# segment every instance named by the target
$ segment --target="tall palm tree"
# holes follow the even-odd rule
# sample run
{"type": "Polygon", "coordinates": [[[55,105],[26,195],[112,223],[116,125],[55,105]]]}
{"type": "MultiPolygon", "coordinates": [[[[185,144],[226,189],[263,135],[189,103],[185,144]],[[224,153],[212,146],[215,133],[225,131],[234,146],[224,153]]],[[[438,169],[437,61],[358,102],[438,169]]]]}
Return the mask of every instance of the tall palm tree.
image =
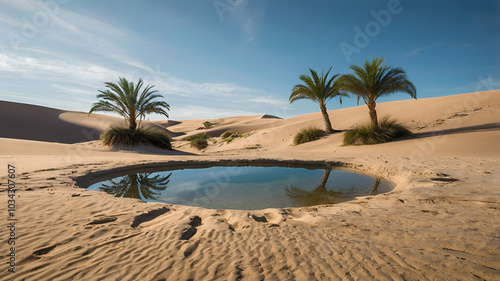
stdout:
{"type": "Polygon", "coordinates": [[[165,111],[170,109],[170,105],[163,101],[154,100],[158,98],[163,98],[163,95],[157,94],[158,90],[151,90],[155,85],[148,85],[142,90],[143,80],[140,78],[136,85],[132,82],[128,82],[125,78],[119,78],[118,84],[107,82],[105,84],[108,89],[103,91],[99,90],[100,94],[96,95],[100,100],[92,105],[89,114],[98,111],[114,112],[119,114],[124,117],[127,124],[130,130],[136,130],[138,119],[142,121],[146,114],[156,113],[166,116],[168,119],[168,113],[165,111]]]}
{"type": "Polygon", "coordinates": [[[363,66],[350,65],[350,69],[355,73],[342,75],[337,81],[341,90],[355,94],[358,99],[362,99],[368,107],[372,125],[374,127],[378,127],[378,121],[376,109],[376,101],[379,97],[389,95],[398,92],[404,92],[416,99],[416,88],[413,83],[409,80],[405,71],[400,67],[392,68],[383,64],[384,58],[377,57],[370,62],[366,59],[363,66]]]}
{"type": "Polygon", "coordinates": [[[292,186],[285,188],[286,193],[297,205],[302,206],[310,206],[324,204],[334,204],[339,203],[350,200],[350,198],[343,196],[341,191],[326,190],[326,186],[330,173],[331,169],[325,169],[320,185],[312,191],[308,191],[292,186]]]}
{"type": "Polygon", "coordinates": [[[325,128],[328,133],[332,133],[333,129],[329,117],[326,107],[326,102],[330,99],[338,96],[341,104],[343,103],[341,97],[347,97],[348,95],[340,91],[335,80],[340,74],[335,74],[328,80],[328,76],[332,68],[331,67],[325,75],[322,70],[321,77],[314,70],[310,69],[311,76],[305,75],[300,75],[299,78],[306,84],[299,84],[295,85],[289,99],[290,103],[300,99],[309,99],[318,102],[320,106],[320,109],[324,119],[325,128]]]}

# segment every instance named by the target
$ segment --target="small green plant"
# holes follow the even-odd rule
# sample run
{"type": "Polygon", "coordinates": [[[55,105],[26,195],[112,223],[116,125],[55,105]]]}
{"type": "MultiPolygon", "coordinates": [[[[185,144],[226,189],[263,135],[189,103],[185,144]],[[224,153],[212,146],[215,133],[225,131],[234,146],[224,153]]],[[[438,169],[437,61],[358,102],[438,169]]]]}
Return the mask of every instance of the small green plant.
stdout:
{"type": "Polygon", "coordinates": [[[308,127],[298,132],[294,138],[294,144],[296,145],[316,140],[320,138],[323,132],[322,130],[316,127],[308,127]]]}
{"type": "Polygon", "coordinates": [[[225,138],[222,142],[230,143],[231,142],[236,138],[234,137],[227,137],[229,138],[225,138]]]}
{"type": "Polygon", "coordinates": [[[357,145],[378,144],[392,141],[396,139],[412,135],[411,131],[410,131],[404,126],[398,123],[396,119],[391,119],[386,116],[383,118],[378,126],[374,126],[373,122],[368,123],[356,126],[352,129],[345,132],[343,142],[344,145],[357,145]]]}
{"type": "Polygon", "coordinates": [[[228,131],[224,132],[221,136],[222,139],[225,139],[233,135],[235,132],[231,131],[228,131]]]}
{"type": "Polygon", "coordinates": [[[202,123],[206,129],[208,129],[212,127],[213,127],[214,124],[208,121],[206,121],[202,123]]]}
{"type": "Polygon", "coordinates": [[[194,135],[184,138],[184,140],[189,141],[191,141],[197,139],[207,139],[207,137],[208,137],[206,133],[202,133],[194,135]]]}
{"type": "Polygon", "coordinates": [[[171,142],[171,138],[166,131],[161,129],[152,127],[146,128],[141,127],[134,129],[119,127],[115,126],[111,126],[109,129],[102,133],[100,137],[104,144],[112,146],[121,145],[134,146],[140,144],[150,144],[159,148],[172,150],[171,142]]]}
{"type": "Polygon", "coordinates": [[[183,140],[190,141],[192,147],[197,148],[195,149],[201,150],[207,147],[208,145],[207,139],[208,137],[206,133],[203,133],[194,135],[184,138],[185,139],[183,140]]]}
{"type": "Polygon", "coordinates": [[[206,149],[204,148],[208,147],[208,143],[206,139],[195,139],[191,141],[191,146],[199,150],[206,149]]]}
{"type": "Polygon", "coordinates": [[[245,147],[245,149],[250,150],[262,148],[258,146],[251,146],[249,147],[245,147]]]}

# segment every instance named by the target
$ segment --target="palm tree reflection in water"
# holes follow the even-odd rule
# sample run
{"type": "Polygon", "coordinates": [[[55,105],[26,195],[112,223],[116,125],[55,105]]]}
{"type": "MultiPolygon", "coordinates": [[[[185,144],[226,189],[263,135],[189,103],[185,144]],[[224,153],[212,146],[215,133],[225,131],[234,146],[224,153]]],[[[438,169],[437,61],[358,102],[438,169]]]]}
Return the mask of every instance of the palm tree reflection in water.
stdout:
{"type": "Polygon", "coordinates": [[[152,175],[152,173],[139,173],[135,174],[132,174],[116,179],[111,180],[109,184],[104,184],[99,189],[117,197],[133,198],[143,200],[157,200],[162,191],[166,189],[169,182],[170,182],[169,178],[173,174],[171,173],[166,176],[159,174],[152,175]]]}
{"type": "MultiPolygon", "coordinates": [[[[287,187],[285,190],[286,194],[299,206],[311,206],[325,204],[334,204],[343,202],[348,201],[353,199],[352,197],[343,195],[341,191],[326,190],[326,186],[331,170],[329,169],[325,169],[320,185],[312,191],[303,190],[294,186],[287,187]]],[[[376,178],[373,186],[371,192],[372,195],[376,193],[380,182],[380,178],[376,178]]]]}
{"type": "Polygon", "coordinates": [[[331,204],[343,202],[350,200],[342,196],[342,192],[332,191],[328,191],[326,188],[326,184],[328,180],[330,173],[330,169],[325,169],[320,185],[312,191],[308,191],[300,189],[294,186],[287,187],[285,190],[286,194],[298,205],[303,206],[310,206],[324,204],[331,204]]]}

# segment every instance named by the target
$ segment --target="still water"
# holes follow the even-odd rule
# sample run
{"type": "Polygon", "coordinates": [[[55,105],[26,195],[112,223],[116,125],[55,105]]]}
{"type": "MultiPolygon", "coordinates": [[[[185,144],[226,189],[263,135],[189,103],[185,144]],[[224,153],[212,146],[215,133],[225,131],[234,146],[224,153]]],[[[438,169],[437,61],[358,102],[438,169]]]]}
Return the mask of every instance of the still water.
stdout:
{"type": "Polygon", "coordinates": [[[118,197],[136,198],[144,201],[204,207],[212,209],[231,209],[254,210],[268,208],[299,207],[326,204],[333,204],[348,201],[360,196],[365,196],[388,192],[393,189],[392,185],[386,181],[355,173],[332,169],[318,169],[271,167],[217,167],[151,172],[132,173],[93,184],[87,189],[104,191],[118,197]]]}

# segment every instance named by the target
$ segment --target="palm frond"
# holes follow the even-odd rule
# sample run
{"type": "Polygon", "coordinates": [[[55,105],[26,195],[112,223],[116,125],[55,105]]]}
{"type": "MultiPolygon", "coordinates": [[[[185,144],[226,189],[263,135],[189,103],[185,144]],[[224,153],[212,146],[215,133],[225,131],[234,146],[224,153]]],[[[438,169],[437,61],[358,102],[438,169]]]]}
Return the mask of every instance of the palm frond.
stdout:
{"type": "Polygon", "coordinates": [[[354,73],[344,75],[338,79],[340,88],[344,91],[352,93],[361,98],[367,103],[374,102],[381,96],[389,95],[398,92],[404,92],[408,94],[413,98],[417,98],[416,88],[413,83],[409,80],[405,71],[400,67],[392,68],[383,64],[384,58],[377,57],[370,62],[366,59],[363,66],[350,65],[354,73]]]}
{"type": "Polygon", "coordinates": [[[400,67],[392,68],[383,64],[384,58],[378,57],[373,58],[371,62],[366,59],[362,66],[352,65],[349,67],[354,73],[342,75],[338,80],[339,88],[343,91],[351,93],[357,96],[357,103],[361,98],[367,104],[370,109],[370,115],[373,123],[376,127],[378,122],[375,108],[377,99],[382,96],[386,96],[398,92],[403,92],[408,94],[413,98],[417,98],[417,91],[415,86],[409,79],[405,71],[400,67]]]}
{"type": "Polygon", "coordinates": [[[314,69],[310,69],[310,76],[306,75],[300,75],[299,78],[305,84],[298,84],[293,87],[289,99],[290,103],[302,99],[308,99],[317,102],[320,106],[325,121],[326,131],[329,132],[333,132],[333,130],[326,109],[326,105],[327,101],[335,97],[339,97],[340,102],[342,103],[341,97],[348,97],[347,93],[341,91],[338,84],[335,80],[339,78],[339,74],[335,74],[328,78],[332,69],[331,66],[325,74],[323,70],[320,76],[314,69]]]}
{"type": "Polygon", "coordinates": [[[157,100],[164,97],[158,93],[158,91],[153,89],[154,85],[144,85],[143,79],[139,79],[137,83],[127,81],[127,79],[120,77],[118,83],[106,82],[104,83],[107,90],[100,90],[96,97],[100,100],[92,105],[89,114],[100,111],[117,113],[124,117],[131,129],[135,129],[138,117],[141,121],[147,114],[156,113],[169,117],[167,112],[170,108],[169,104],[164,101],[157,100]]]}

